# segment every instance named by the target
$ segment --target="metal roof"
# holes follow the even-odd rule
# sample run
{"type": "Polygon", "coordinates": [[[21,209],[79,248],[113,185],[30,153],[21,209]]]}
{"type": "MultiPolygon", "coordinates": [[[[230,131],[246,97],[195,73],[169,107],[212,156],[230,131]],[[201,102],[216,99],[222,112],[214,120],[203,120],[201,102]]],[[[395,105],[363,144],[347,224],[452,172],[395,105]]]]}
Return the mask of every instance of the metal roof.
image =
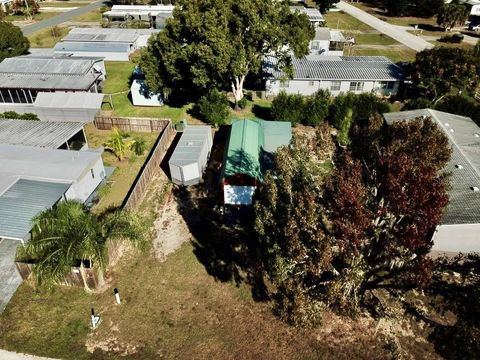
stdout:
{"type": "MultiPolygon", "coordinates": [[[[41,181],[70,182],[78,181],[93,165],[101,156],[103,149],[97,150],[71,151],[73,150],[60,150],[38,147],[0,144],[0,177],[10,178],[21,177],[21,178],[41,181]]],[[[0,184],[4,187],[0,189],[0,195],[8,186],[8,182],[0,184]]]]}
{"type": "MultiPolygon", "coordinates": [[[[392,62],[388,58],[381,56],[354,56],[350,57],[344,56],[337,56],[313,55],[302,59],[292,58],[292,63],[294,71],[293,80],[367,80],[388,81],[403,80],[405,76],[402,68],[392,62]]],[[[280,79],[284,78],[285,74],[276,68],[276,59],[270,56],[264,64],[264,71],[267,78],[280,79]]]]}
{"type": "Polygon", "coordinates": [[[63,39],[62,41],[81,42],[111,42],[134,43],[140,36],[151,35],[159,32],[161,30],[151,29],[127,29],[105,28],[73,28],[63,39]]]}
{"type": "Polygon", "coordinates": [[[51,207],[62,198],[63,194],[69,189],[71,183],[58,183],[19,179],[5,192],[0,197],[0,238],[22,240],[27,237],[32,227],[31,222],[32,218],[44,210],[51,207]]]}
{"type": "Polygon", "coordinates": [[[110,11],[107,11],[102,14],[105,16],[132,15],[144,15],[157,16],[163,14],[170,16],[173,15],[174,5],[113,5],[110,11]]]}
{"type": "Polygon", "coordinates": [[[169,161],[172,165],[182,166],[197,163],[204,147],[208,140],[212,130],[210,126],[187,126],[183,132],[179,141],[169,161]]]}
{"type": "Polygon", "coordinates": [[[49,75],[35,74],[12,74],[0,73],[0,88],[9,89],[26,89],[49,90],[72,90],[85,91],[89,90],[94,83],[101,75],[100,73],[95,75],[89,74],[77,76],[73,75],[57,75],[53,74],[49,75]]]}
{"type": "Polygon", "coordinates": [[[444,132],[452,146],[452,156],[450,161],[445,170],[451,174],[450,181],[451,188],[449,191],[449,203],[442,220],[442,224],[473,224],[480,223],[480,191],[473,191],[473,187],[480,187],[480,129],[470,118],[431,109],[421,109],[415,110],[383,114],[388,125],[395,121],[415,119],[421,117],[429,117],[434,120],[444,132]]]}
{"type": "Polygon", "coordinates": [[[4,59],[0,64],[0,73],[5,74],[34,74],[77,75],[84,75],[88,73],[94,65],[96,63],[102,60],[101,58],[71,57],[51,57],[47,56],[43,57],[38,57],[29,55],[31,56],[24,56],[8,58],[4,59]]]}
{"type": "Polygon", "coordinates": [[[19,145],[42,147],[56,149],[63,144],[75,134],[83,129],[83,123],[67,122],[69,123],[61,122],[35,121],[29,120],[20,120],[0,119],[0,144],[19,145]]]}
{"type": "Polygon", "coordinates": [[[73,52],[97,52],[101,53],[106,52],[111,52],[130,53],[131,49],[129,43],[111,42],[83,42],[61,41],[56,44],[54,48],[54,52],[66,52],[64,53],[73,52]]]}
{"type": "Polygon", "coordinates": [[[104,94],[100,93],[80,92],[81,93],[65,92],[39,92],[35,101],[34,106],[36,108],[70,109],[87,109],[100,110],[103,101],[104,94]]]}
{"type": "Polygon", "coordinates": [[[264,153],[274,153],[280,146],[289,144],[291,139],[291,124],[288,122],[253,120],[236,120],[232,122],[224,169],[224,176],[226,177],[238,174],[244,174],[260,180],[263,178],[263,167],[262,160],[264,153]]]}
{"type": "Polygon", "coordinates": [[[318,9],[314,8],[307,8],[303,6],[290,6],[290,10],[293,12],[298,12],[306,14],[311,22],[324,22],[324,19],[321,13],[318,9]]]}

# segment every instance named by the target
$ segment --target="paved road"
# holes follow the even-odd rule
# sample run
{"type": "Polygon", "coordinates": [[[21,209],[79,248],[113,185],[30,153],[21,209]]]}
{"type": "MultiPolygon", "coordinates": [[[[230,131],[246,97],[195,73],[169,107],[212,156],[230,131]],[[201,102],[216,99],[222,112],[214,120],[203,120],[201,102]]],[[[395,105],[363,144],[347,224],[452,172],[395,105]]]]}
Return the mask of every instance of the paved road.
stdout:
{"type": "Polygon", "coordinates": [[[401,27],[389,24],[358,8],[341,1],[335,6],[339,9],[363,22],[390,37],[416,51],[421,51],[427,48],[432,48],[434,45],[419,37],[411,34],[401,27]]]}
{"type": "Polygon", "coordinates": [[[39,22],[31,25],[28,25],[22,28],[24,35],[28,35],[33,33],[37,31],[52,27],[68,21],[77,16],[84,14],[93,10],[99,8],[103,5],[105,0],[99,0],[82,7],[62,13],[58,15],[39,22]]]}
{"type": "MultiPolygon", "coordinates": [[[[0,313],[3,311],[18,287],[21,284],[22,280],[16,268],[14,261],[15,261],[16,249],[20,242],[13,240],[4,240],[0,239],[0,313]]],[[[0,356],[2,360],[4,359],[0,356]]]]}
{"type": "Polygon", "coordinates": [[[55,360],[53,359],[52,359],[30,355],[17,353],[13,352],[10,352],[3,350],[0,349],[0,359],[3,360],[55,360]]]}

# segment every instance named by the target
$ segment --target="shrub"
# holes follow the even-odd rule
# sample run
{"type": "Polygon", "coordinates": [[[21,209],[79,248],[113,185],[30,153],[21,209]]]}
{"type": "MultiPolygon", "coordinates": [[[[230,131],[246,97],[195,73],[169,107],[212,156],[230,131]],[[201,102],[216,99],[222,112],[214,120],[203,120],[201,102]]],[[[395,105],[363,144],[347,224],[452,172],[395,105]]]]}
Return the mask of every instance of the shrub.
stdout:
{"type": "Polygon", "coordinates": [[[410,100],[405,103],[405,104],[402,108],[403,111],[408,110],[412,110],[419,109],[428,108],[432,106],[432,102],[426,98],[424,97],[419,97],[410,100]]]}
{"type": "Polygon", "coordinates": [[[3,113],[0,113],[0,118],[8,119],[27,120],[39,120],[38,116],[36,114],[32,113],[28,113],[20,114],[13,111],[8,111],[3,113]]]}
{"type": "Polygon", "coordinates": [[[247,107],[248,101],[246,97],[245,96],[240,100],[238,101],[238,105],[241,109],[245,109],[247,107]]]}
{"type": "Polygon", "coordinates": [[[226,96],[217,90],[211,90],[207,95],[200,98],[197,105],[199,113],[203,117],[205,121],[215,126],[221,125],[225,123],[229,116],[229,112],[230,108],[228,100],[226,96]]]}
{"type": "Polygon", "coordinates": [[[328,115],[329,111],[329,107],[331,103],[331,93],[327,90],[319,90],[312,96],[306,98],[304,106],[304,115],[302,123],[306,125],[314,126],[318,125],[324,121],[328,115]]]}
{"type": "Polygon", "coordinates": [[[283,91],[272,101],[271,111],[273,119],[281,121],[290,121],[294,125],[295,125],[303,121],[304,115],[304,97],[301,95],[290,95],[283,91]]]}
{"type": "Polygon", "coordinates": [[[135,136],[133,145],[132,148],[133,152],[134,150],[135,155],[142,156],[144,153],[147,147],[145,139],[144,139],[140,137],[136,137],[135,136]]]}
{"type": "Polygon", "coordinates": [[[438,40],[439,42],[450,43],[460,43],[463,41],[464,37],[462,34],[454,34],[450,35],[447,35],[443,36],[438,40]]]}

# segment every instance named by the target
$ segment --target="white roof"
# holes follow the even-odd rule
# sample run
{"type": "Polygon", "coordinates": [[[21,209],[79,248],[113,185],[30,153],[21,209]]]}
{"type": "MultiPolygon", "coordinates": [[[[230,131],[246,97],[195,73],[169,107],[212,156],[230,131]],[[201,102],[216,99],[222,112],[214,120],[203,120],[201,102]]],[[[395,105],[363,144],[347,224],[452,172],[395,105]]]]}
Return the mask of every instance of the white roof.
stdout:
{"type": "Polygon", "coordinates": [[[76,181],[84,175],[93,165],[101,155],[102,150],[98,150],[94,151],[90,150],[83,151],[59,150],[27,146],[9,145],[0,145],[0,178],[5,179],[0,182],[0,195],[20,178],[30,180],[51,182],[70,183],[76,181]],[[10,181],[5,180],[9,177],[10,181]]]}
{"type": "Polygon", "coordinates": [[[161,30],[151,29],[128,29],[106,28],[74,28],[61,40],[63,41],[78,42],[114,42],[133,43],[141,36],[151,35],[159,32],[161,30]]]}
{"type": "Polygon", "coordinates": [[[38,108],[72,109],[91,109],[100,110],[103,100],[104,94],[99,93],[79,92],[75,93],[71,92],[39,92],[36,99],[34,106],[38,108]]]}

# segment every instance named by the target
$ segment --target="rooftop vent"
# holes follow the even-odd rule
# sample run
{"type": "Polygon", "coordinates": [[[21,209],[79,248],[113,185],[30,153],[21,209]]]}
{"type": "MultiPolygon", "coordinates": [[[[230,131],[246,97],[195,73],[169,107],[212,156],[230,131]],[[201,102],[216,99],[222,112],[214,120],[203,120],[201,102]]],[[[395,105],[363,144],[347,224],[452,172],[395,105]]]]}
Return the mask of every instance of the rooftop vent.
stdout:
{"type": "Polygon", "coordinates": [[[187,144],[187,146],[193,146],[194,144],[194,142],[192,141],[188,141],[187,144]]]}
{"type": "Polygon", "coordinates": [[[444,124],[446,125],[444,126],[449,127],[449,123],[448,122],[444,124]]]}
{"type": "Polygon", "coordinates": [[[474,137],[479,138],[480,136],[480,134],[478,133],[474,133],[474,137]]]}
{"type": "Polygon", "coordinates": [[[454,130],[455,129],[450,129],[450,133],[451,131],[453,134],[454,130]]]}
{"type": "Polygon", "coordinates": [[[480,188],[477,187],[477,186],[474,186],[470,187],[471,190],[475,192],[480,192],[480,188]]]}
{"type": "Polygon", "coordinates": [[[458,164],[454,166],[458,169],[463,169],[463,166],[459,164],[458,164]]]}

